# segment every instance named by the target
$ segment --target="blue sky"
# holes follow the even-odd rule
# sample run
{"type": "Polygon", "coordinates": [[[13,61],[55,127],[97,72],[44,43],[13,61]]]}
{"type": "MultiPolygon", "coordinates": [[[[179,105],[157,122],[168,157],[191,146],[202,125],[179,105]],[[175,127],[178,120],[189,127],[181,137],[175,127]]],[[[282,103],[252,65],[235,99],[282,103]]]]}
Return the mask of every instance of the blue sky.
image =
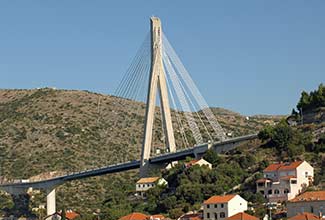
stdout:
{"type": "Polygon", "coordinates": [[[314,90],[320,83],[325,81],[325,1],[276,0],[272,1],[255,0],[239,1],[200,1],[180,0],[176,1],[140,0],[135,1],[129,0],[110,1],[102,0],[85,1],[79,0],[59,1],[25,1],[5,0],[0,2],[0,88],[34,88],[47,86],[68,89],[82,89],[108,94],[113,93],[136,52],[149,30],[149,17],[153,15],[160,17],[163,24],[163,30],[207,101],[209,105],[227,108],[247,115],[256,114],[288,114],[296,104],[302,90],[314,90]]]}

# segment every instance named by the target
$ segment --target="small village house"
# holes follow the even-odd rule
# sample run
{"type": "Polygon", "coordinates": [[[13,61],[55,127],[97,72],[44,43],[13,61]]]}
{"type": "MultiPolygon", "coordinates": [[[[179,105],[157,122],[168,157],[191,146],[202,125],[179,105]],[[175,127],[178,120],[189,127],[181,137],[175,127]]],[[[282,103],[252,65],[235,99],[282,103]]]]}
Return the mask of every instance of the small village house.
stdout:
{"type": "Polygon", "coordinates": [[[185,162],[185,167],[188,168],[195,165],[203,166],[207,166],[210,169],[212,169],[212,164],[205,160],[205,159],[202,158],[197,160],[192,160],[186,163],[185,162]]]}
{"type": "Polygon", "coordinates": [[[238,195],[225,195],[221,196],[213,196],[208,199],[209,200],[204,201],[203,208],[203,213],[204,211],[203,218],[205,220],[210,220],[225,219],[238,213],[243,212],[247,210],[247,201],[240,196],[238,195]]]}
{"type": "Polygon", "coordinates": [[[147,178],[142,178],[137,181],[136,186],[136,191],[139,195],[144,196],[146,191],[158,185],[160,186],[164,185],[168,185],[168,183],[164,178],[158,177],[145,177],[147,178]]]}
{"type": "Polygon", "coordinates": [[[317,216],[321,216],[325,218],[325,191],[310,191],[302,194],[291,200],[287,203],[287,215],[288,217],[292,217],[301,213],[308,212],[313,214],[317,216]]]}
{"type": "Polygon", "coordinates": [[[271,202],[277,202],[286,201],[292,199],[300,193],[307,187],[312,184],[314,175],[314,169],[310,164],[305,161],[297,161],[289,163],[278,163],[272,164],[265,168],[263,172],[265,177],[256,181],[256,191],[262,194],[271,202]]]}

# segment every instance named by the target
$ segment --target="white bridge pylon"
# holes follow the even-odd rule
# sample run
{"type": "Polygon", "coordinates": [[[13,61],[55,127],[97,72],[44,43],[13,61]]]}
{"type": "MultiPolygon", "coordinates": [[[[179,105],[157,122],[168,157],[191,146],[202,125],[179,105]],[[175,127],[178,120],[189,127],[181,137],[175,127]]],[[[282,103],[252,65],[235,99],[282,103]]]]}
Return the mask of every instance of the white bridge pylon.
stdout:
{"type": "Polygon", "coordinates": [[[150,156],[152,142],[152,138],[156,101],[157,91],[159,92],[163,127],[165,135],[166,141],[166,148],[171,152],[175,152],[176,148],[174,135],[171,117],[166,80],[166,75],[164,69],[162,57],[162,31],[160,19],[156,17],[151,17],[151,67],[149,79],[149,84],[147,96],[147,103],[145,121],[145,126],[142,150],[140,169],[140,176],[147,176],[150,156]]]}
{"type": "Polygon", "coordinates": [[[136,55],[127,72],[123,78],[115,93],[118,96],[134,100],[146,102],[146,107],[140,169],[140,176],[146,176],[148,172],[148,168],[153,139],[154,120],[156,105],[156,98],[159,97],[165,146],[168,152],[176,152],[176,147],[174,133],[174,128],[176,128],[182,139],[182,146],[188,147],[205,143],[209,141],[222,141],[227,139],[224,131],[216,119],[214,115],[179,58],[167,39],[163,32],[160,19],[156,17],[151,17],[151,28],[149,36],[145,40],[136,55]],[[173,118],[175,114],[176,120],[172,121],[170,107],[174,108],[173,118]]]}

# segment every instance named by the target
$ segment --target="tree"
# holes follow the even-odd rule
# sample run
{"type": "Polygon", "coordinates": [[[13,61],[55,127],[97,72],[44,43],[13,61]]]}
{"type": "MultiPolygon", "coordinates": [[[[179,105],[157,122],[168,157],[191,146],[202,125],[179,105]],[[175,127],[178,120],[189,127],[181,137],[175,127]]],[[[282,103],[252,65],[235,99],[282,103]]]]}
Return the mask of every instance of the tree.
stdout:
{"type": "Polygon", "coordinates": [[[289,143],[292,141],[293,137],[293,131],[291,127],[284,121],[281,121],[280,123],[275,126],[274,131],[272,138],[272,140],[274,143],[276,148],[280,151],[285,150],[289,143]]]}
{"type": "Polygon", "coordinates": [[[274,129],[272,126],[268,125],[266,126],[265,126],[263,130],[262,130],[258,133],[258,137],[259,139],[264,141],[268,140],[273,137],[274,129]]]}
{"type": "Polygon", "coordinates": [[[223,158],[218,155],[218,153],[211,149],[209,149],[205,154],[203,157],[205,160],[211,163],[213,167],[215,167],[219,165],[219,164],[223,162],[223,158]]]}

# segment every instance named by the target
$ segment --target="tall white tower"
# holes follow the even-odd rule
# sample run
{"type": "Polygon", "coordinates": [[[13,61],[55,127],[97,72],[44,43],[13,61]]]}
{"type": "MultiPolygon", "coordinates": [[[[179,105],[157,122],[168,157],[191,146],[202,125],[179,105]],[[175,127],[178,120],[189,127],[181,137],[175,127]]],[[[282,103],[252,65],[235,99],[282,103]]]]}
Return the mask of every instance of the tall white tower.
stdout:
{"type": "Polygon", "coordinates": [[[165,134],[167,149],[171,152],[175,152],[176,148],[174,134],[172,125],[170,109],[166,81],[166,75],[164,69],[162,58],[162,31],[160,19],[156,17],[151,17],[151,66],[149,84],[147,97],[147,101],[145,121],[144,139],[143,140],[141,160],[140,171],[140,176],[143,177],[147,176],[148,172],[150,155],[151,149],[154,117],[156,102],[157,90],[159,90],[160,101],[162,113],[162,121],[165,134]]]}

